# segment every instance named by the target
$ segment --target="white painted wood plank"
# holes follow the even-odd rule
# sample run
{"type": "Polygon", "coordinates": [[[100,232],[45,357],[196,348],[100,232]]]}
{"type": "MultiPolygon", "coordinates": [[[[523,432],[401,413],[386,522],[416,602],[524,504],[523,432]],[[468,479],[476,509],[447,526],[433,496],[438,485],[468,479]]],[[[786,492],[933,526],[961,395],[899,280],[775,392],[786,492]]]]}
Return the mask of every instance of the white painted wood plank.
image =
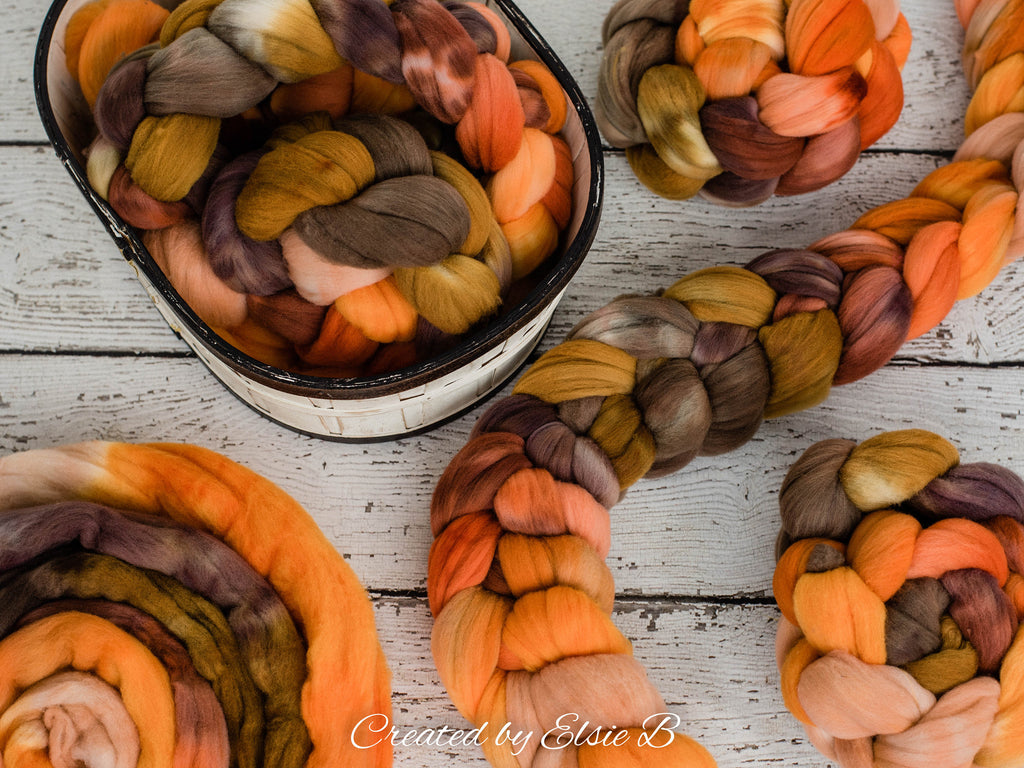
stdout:
{"type": "MultiPolygon", "coordinates": [[[[187,347],[170,332],[73,182],[48,148],[0,147],[0,187],[11,191],[9,199],[0,198],[0,349],[31,351],[114,351],[187,352],[187,347]]],[[[648,293],[664,289],[678,278],[697,269],[722,264],[741,264],[774,247],[804,247],[822,235],[845,228],[869,207],[904,195],[942,160],[934,155],[886,154],[867,156],[854,172],[817,195],[774,199],[759,208],[735,212],[696,199],[681,205],[644,193],[620,154],[608,156],[604,211],[593,247],[554,316],[542,350],[558,342],[585,315],[623,293],[648,293]]],[[[954,362],[999,363],[1024,359],[1024,329],[1014,320],[1024,308],[1024,267],[1011,264],[981,296],[960,302],[939,328],[904,346],[899,358],[954,362]]]]}
{"type": "Polygon", "coordinates": [[[7,349],[46,350],[188,351],[186,346],[173,335],[150,302],[147,295],[93,211],[49,147],[0,147],[0,182],[10,195],[0,198],[0,346],[7,349]]]}
{"type": "MultiPolygon", "coordinates": [[[[705,603],[661,602],[618,602],[612,619],[633,643],[634,655],[646,666],[649,677],[665,699],[667,709],[681,718],[679,731],[701,741],[723,768],[778,766],[824,768],[829,764],[806,740],[798,722],[785,710],[778,692],[774,653],[774,634],[778,614],[774,606],[724,606],[705,603]]],[[[428,646],[432,620],[422,600],[386,597],[375,600],[378,632],[393,672],[394,724],[403,735],[414,729],[468,727],[439,685],[428,646]]],[[[432,746],[398,746],[394,764],[411,768],[441,768],[451,765],[485,767],[487,763],[477,747],[439,748],[432,746]]]]}
{"type": "MultiPolygon", "coordinates": [[[[441,472],[464,443],[480,409],[428,433],[391,442],[361,445],[333,443],[298,435],[268,421],[229,395],[196,360],[182,359],[0,355],[0,453],[89,439],[191,442],[217,450],[263,474],[291,493],[306,507],[370,588],[382,590],[424,589],[430,537],[428,519],[430,497],[441,472]]],[[[960,368],[892,366],[863,381],[838,388],[823,406],[765,423],[753,441],[729,455],[699,459],[673,477],[640,481],[612,511],[612,547],[609,563],[621,595],[769,596],[778,521],[776,493],[789,466],[811,443],[834,436],[862,440],[880,431],[914,426],[939,432],[962,448],[964,461],[994,461],[1024,474],[1024,371],[1020,368],[960,368]]]]}
{"type": "MultiPolygon", "coordinates": [[[[876,145],[883,148],[953,149],[962,141],[962,115],[968,92],[959,61],[962,33],[949,0],[903,0],[901,5],[916,37],[904,72],[905,106],[899,124],[876,145]]],[[[39,31],[48,6],[45,0],[13,0],[5,9],[5,27],[0,32],[0,91],[5,94],[6,113],[0,124],[0,141],[22,141],[45,142],[46,138],[35,104],[32,89],[32,64],[39,31]]],[[[555,4],[544,0],[518,0],[517,4],[563,61],[592,105],[597,91],[597,77],[602,51],[600,31],[604,16],[612,4],[611,0],[564,0],[555,4]]]]}
{"type": "Polygon", "coordinates": [[[33,89],[33,66],[36,44],[48,4],[39,0],[15,0],[4,5],[5,22],[0,31],[0,93],[4,93],[5,109],[0,124],[0,142],[17,141],[46,142],[47,138],[35,105],[33,89]]]}
{"type": "MultiPolygon", "coordinates": [[[[350,446],[303,438],[274,426],[224,394],[194,361],[63,356],[0,357],[0,453],[96,437],[133,440],[186,440],[217,449],[275,480],[305,504],[370,589],[421,589],[427,542],[425,505],[437,473],[468,433],[471,415],[427,435],[386,444],[350,446]]],[[[1023,471],[1019,370],[957,370],[890,368],[869,382],[842,389],[826,406],[767,425],[754,443],[729,457],[702,460],[670,479],[641,482],[616,510],[612,564],[621,592],[642,593],[764,594],[770,573],[770,545],[775,527],[773,491],[791,460],[810,443],[827,436],[846,435],[861,439],[880,429],[914,425],[940,430],[955,423],[964,460],[992,460],[1023,471]]],[[[668,598],[637,602],[627,597],[618,603],[615,618],[671,708],[683,718],[683,730],[703,741],[723,766],[784,765],[825,766],[779,703],[771,646],[777,611],[768,605],[726,606],[668,598]]],[[[439,685],[429,653],[430,619],[422,598],[384,597],[376,599],[378,630],[392,668],[396,723],[401,729],[458,725],[462,722],[439,685]]],[[[396,763],[403,766],[486,765],[476,753],[409,748],[398,749],[396,763]]]]}

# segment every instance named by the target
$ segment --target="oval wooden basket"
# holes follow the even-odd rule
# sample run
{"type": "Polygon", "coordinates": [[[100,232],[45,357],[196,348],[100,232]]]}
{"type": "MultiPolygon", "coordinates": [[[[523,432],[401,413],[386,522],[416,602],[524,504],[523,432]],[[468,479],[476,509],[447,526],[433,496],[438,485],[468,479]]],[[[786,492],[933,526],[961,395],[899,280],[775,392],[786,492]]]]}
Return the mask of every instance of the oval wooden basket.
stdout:
{"type": "Polygon", "coordinates": [[[47,12],[36,49],[33,77],[38,111],[57,155],[90,204],[169,326],[192,350],[226,388],[263,415],[298,432],[339,440],[362,441],[390,438],[422,431],[465,411],[512,376],[538,343],[556,306],[594,239],[601,211],[603,188],[603,168],[599,134],[592,113],[571,74],[518,8],[508,0],[487,0],[486,4],[501,15],[513,36],[513,56],[542,61],[560,81],[570,105],[563,135],[573,153],[575,170],[572,219],[558,252],[544,265],[535,285],[518,305],[506,309],[498,319],[469,334],[448,352],[399,371],[371,377],[349,378],[321,378],[291,372],[254,360],[223,340],[191,310],[167,279],[141,241],[137,231],[121,219],[105,200],[96,195],[87,181],[83,153],[93,134],[91,113],[77,85],[67,71],[63,43],[68,19],[89,0],[57,0],[47,12]]]}

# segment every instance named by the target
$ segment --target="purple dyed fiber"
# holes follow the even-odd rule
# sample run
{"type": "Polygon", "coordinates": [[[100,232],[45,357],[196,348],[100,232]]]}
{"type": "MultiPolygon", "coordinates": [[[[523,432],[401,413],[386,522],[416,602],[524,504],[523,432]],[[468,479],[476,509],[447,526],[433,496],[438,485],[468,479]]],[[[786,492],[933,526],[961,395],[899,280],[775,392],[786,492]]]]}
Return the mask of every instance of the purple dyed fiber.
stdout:
{"type": "Polygon", "coordinates": [[[322,26],[332,38],[339,53],[357,68],[393,83],[402,83],[404,79],[401,68],[401,48],[400,37],[388,6],[378,0],[346,0],[342,3],[335,0],[311,0],[311,4],[322,26]]]}
{"type": "Polygon", "coordinates": [[[740,352],[756,340],[757,334],[755,330],[744,326],[721,322],[704,322],[695,335],[693,349],[689,359],[699,368],[724,362],[740,352]]]}
{"type": "Polygon", "coordinates": [[[265,151],[255,151],[241,155],[223,167],[210,188],[203,213],[202,226],[203,238],[211,266],[215,274],[238,292],[266,296],[288,288],[292,285],[279,241],[255,241],[242,234],[238,229],[234,214],[237,197],[265,151]]]}
{"type": "Polygon", "coordinates": [[[123,153],[127,154],[136,129],[145,116],[144,93],[146,73],[146,61],[143,57],[130,60],[124,60],[114,67],[103,83],[93,109],[94,120],[100,133],[109,140],[123,153]]]}
{"type": "Polygon", "coordinates": [[[508,432],[520,436],[525,441],[525,452],[534,464],[550,469],[557,479],[575,483],[586,489],[598,502],[607,507],[614,505],[619,499],[621,492],[618,480],[610,460],[593,439],[585,434],[586,429],[597,415],[596,411],[581,419],[568,418],[550,405],[532,396],[517,394],[499,401],[489,408],[473,428],[474,437],[486,432],[508,432]]]}
{"type": "Polygon", "coordinates": [[[1024,525],[1024,480],[1010,470],[998,465],[982,462],[957,465],[945,474],[933,480],[906,504],[916,512],[936,519],[961,517],[976,521],[982,521],[998,516],[1008,516],[1024,525]]]}
{"type": "Polygon", "coordinates": [[[844,277],[842,269],[829,259],[813,251],[780,249],[768,252],[759,256],[747,264],[745,268],[759,275],[779,294],[792,294],[822,299],[833,310],[838,306],[841,296],[841,288],[844,277]]]}
{"type": "Polygon", "coordinates": [[[497,46],[497,36],[493,28],[483,16],[471,6],[457,0],[449,0],[442,4],[462,26],[473,40],[480,53],[495,53],[497,46]]]}
{"type": "Polygon", "coordinates": [[[949,571],[941,577],[941,582],[952,598],[949,613],[978,654],[979,669],[984,672],[995,673],[999,670],[1003,657],[1009,649],[1018,625],[1016,612],[1008,596],[1003,592],[995,578],[988,572],[974,568],[949,571]]]}

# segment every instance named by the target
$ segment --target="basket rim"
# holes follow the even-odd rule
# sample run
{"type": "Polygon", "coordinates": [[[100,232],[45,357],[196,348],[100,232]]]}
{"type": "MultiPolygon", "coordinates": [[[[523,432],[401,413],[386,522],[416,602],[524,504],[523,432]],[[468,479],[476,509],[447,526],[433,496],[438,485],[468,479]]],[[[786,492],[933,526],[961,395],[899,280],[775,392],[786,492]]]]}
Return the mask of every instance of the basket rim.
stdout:
{"type": "Polygon", "coordinates": [[[144,273],[185,326],[213,354],[254,381],[283,392],[304,397],[358,400],[400,394],[463,368],[510,337],[539,314],[545,299],[553,299],[566,287],[582,263],[595,238],[603,204],[604,170],[600,136],[594,116],[577,82],[547,42],[512,0],[492,0],[540,61],[548,67],[565,92],[582,126],[591,173],[580,228],[543,280],[539,281],[504,317],[459,341],[453,348],[437,356],[396,371],[378,375],[346,378],[315,376],[287,371],[254,359],[227,343],[199,318],[174,289],[133,228],[93,191],[83,168],[59,126],[50,101],[47,67],[55,26],[69,0],[55,0],[47,11],[38,37],[33,68],[35,102],[45,130],[55,152],[126,259],[144,273]]]}

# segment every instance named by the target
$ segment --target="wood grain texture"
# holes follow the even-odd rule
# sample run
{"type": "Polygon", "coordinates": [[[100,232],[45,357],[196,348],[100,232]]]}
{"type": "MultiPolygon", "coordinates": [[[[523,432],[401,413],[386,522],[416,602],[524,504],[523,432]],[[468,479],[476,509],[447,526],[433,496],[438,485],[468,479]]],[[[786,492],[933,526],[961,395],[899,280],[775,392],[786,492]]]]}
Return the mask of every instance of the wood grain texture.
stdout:
{"type": "MultiPolygon", "coordinates": [[[[655,293],[691,271],[721,264],[743,264],[765,251],[781,247],[804,247],[822,236],[850,225],[866,209],[909,193],[922,177],[943,161],[935,154],[883,153],[865,156],[851,173],[816,195],[772,199],[760,207],[738,213],[697,199],[681,203],[656,198],[640,186],[620,153],[608,153],[604,208],[595,242],[556,312],[540,350],[556,345],[584,315],[623,293],[655,293]]],[[[0,187],[11,191],[0,205],[0,350],[91,352],[95,351],[187,353],[187,347],[168,329],[85,200],[48,147],[0,146],[0,187]]],[[[1014,320],[1024,308],[1020,263],[1008,266],[980,296],[960,302],[938,328],[904,346],[898,358],[956,363],[1009,363],[1024,360],[1024,332],[1014,320]]]]}
{"type": "MultiPolygon", "coordinates": [[[[769,606],[725,606],[699,601],[683,602],[619,600],[612,618],[633,642],[635,656],[647,667],[649,677],[663,695],[667,711],[680,717],[680,731],[700,740],[723,768],[778,766],[822,767],[826,764],[806,740],[798,722],[784,711],[775,683],[774,638],[777,611],[769,606]]],[[[466,722],[444,696],[440,696],[429,648],[430,616],[422,600],[384,596],[375,600],[378,628],[386,654],[392,661],[395,716],[393,722],[402,735],[427,728],[467,728],[466,722]]],[[[411,768],[441,768],[452,764],[484,768],[487,764],[475,747],[412,746],[396,747],[394,764],[411,768]]]]}
{"type": "MultiPolygon", "coordinates": [[[[424,590],[429,543],[428,509],[434,485],[451,457],[464,443],[479,413],[473,412],[421,436],[364,445],[341,444],[306,438],[274,424],[227,394],[197,360],[76,355],[4,355],[0,357],[0,454],[75,440],[188,441],[219,451],[277,482],[306,507],[369,587],[381,590],[424,590]]],[[[769,596],[774,542],[778,527],[777,492],[789,465],[814,441],[839,436],[862,440],[880,431],[915,426],[944,434],[963,450],[963,461],[993,461],[1024,473],[1024,370],[1015,367],[965,368],[893,365],[862,381],[835,389],[825,405],[765,423],[751,442],[726,456],[698,459],[672,477],[640,481],[612,511],[612,549],[608,560],[620,594],[666,598],[699,596],[731,600],[769,596]]]]}
{"type": "Polygon", "coordinates": [[[5,22],[0,31],[0,90],[5,96],[5,108],[3,118],[0,122],[0,141],[43,142],[47,139],[36,108],[33,93],[33,65],[36,45],[43,20],[49,4],[38,0],[16,0],[5,4],[5,22]]]}
{"type": "MultiPolygon", "coordinates": [[[[962,34],[950,0],[903,0],[900,4],[916,37],[904,73],[906,101],[900,122],[875,146],[882,148],[954,150],[962,140],[962,119],[967,91],[958,58],[962,34]],[[943,110],[934,109],[935,104],[944,104],[943,110]]],[[[7,95],[4,118],[0,123],[0,142],[46,142],[46,138],[32,95],[33,62],[39,30],[49,5],[45,0],[10,0],[5,6],[5,26],[0,32],[0,91],[7,95]]],[[[597,89],[597,75],[602,52],[600,26],[612,0],[569,0],[557,3],[540,0],[518,0],[517,4],[571,72],[592,105],[597,89]]]]}

